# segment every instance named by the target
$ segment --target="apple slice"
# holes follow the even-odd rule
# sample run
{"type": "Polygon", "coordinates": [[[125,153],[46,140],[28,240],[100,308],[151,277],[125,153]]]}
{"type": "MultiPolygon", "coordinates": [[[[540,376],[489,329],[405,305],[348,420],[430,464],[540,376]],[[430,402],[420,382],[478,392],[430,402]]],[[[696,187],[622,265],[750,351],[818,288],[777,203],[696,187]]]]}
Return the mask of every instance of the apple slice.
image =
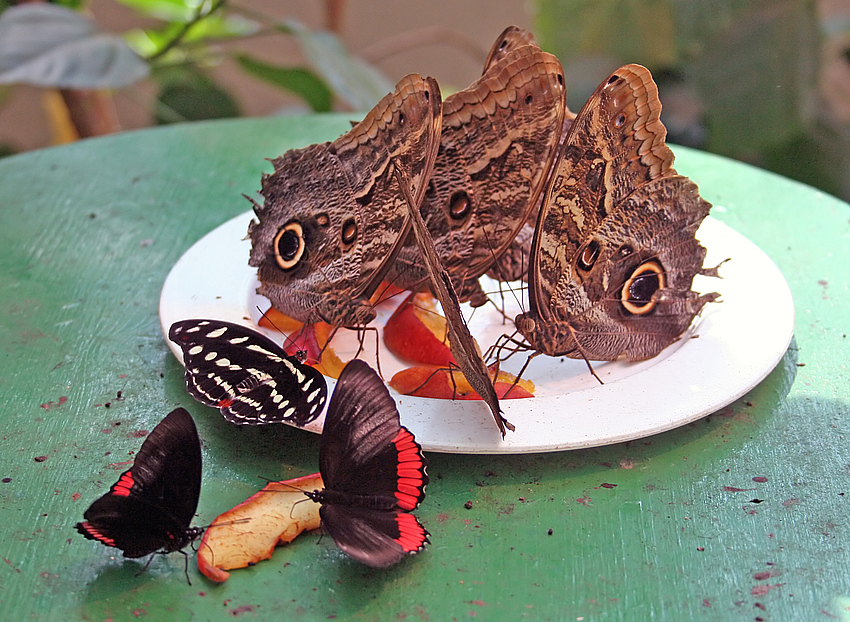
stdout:
{"type": "Polygon", "coordinates": [[[314,474],[279,482],[271,482],[247,500],[218,516],[207,529],[198,548],[197,559],[199,571],[214,582],[223,582],[230,576],[229,570],[246,567],[271,558],[275,547],[290,542],[303,531],[320,528],[319,504],[312,502],[297,490],[310,491],[322,489],[324,485],[320,473],[314,474]]]}
{"type": "MultiPolygon", "coordinates": [[[[396,373],[388,383],[393,389],[402,394],[439,399],[480,400],[480,396],[475,392],[461,372],[457,369],[441,368],[430,366],[416,366],[404,369],[396,373]]],[[[494,384],[499,399],[513,399],[533,397],[535,386],[530,380],[521,379],[517,382],[515,376],[506,372],[500,371],[494,384]]]]}
{"type": "Polygon", "coordinates": [[[286,315],[271,306],[260,318],[258,322],[258,326],[283,333],[291,333],[300,329],[304,324],[286,315]]]}
{"type": "Polygon", "coordinates": [[[441,367],[456,366],[448,341],[446,319],[437,311],[436,302],[431,293],[416,293],[409,296],[396,310],[387,322],[383,330],[384,344],[388,350],[401,359],[416,363],[441,367]]]}

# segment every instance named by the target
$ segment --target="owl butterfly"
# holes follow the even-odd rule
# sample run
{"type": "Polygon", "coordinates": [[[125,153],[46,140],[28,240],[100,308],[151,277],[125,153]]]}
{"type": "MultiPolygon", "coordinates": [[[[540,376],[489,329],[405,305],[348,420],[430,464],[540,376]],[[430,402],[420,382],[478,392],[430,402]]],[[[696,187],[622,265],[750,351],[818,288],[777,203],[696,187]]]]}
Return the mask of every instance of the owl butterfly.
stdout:
{"type": "MultiPolygon", "coordinates": [[[[438,155],[420,210],[434,243],[434,247],[461,301],[470,301],[475,307],[485,303],[486,297],[477,281],[509,248],[536,205],[555,151],[565,109],[564,79],[560,62],[534,45],[523,42],[512,49],[491,57],[482,77],[466,89],[447,97],[442,108],[443,121],[438,155]]],[[[410,235],[386,278],[404,289],[421,289],[429,284],[426,266],[414,236],[410,235]]]]}
{"type": "Polygon", "coordinates": [[[262,205],[253,202],[257,220],[251,222],[248,232],[252,242],[249,264],[258,268],[259,294],[267,297],[276,309],[300,321],[309,323],[324,321],[335,326],[362,327],[376,316],[369,299],[379,286],[411,227],[407,204],[398,187],[394,169],[399,166],[411,181],[415,204],[422,201],[438,150],[441,121],[441,95],[436,81],[413,74],[402,79],[391,94],[387,95],[350,131],[334,141],[293,150],[273,160],[274,173],[262,176],[262,205]]]}
{"type": "MultiPolygon", "coordinates": [[[[485,274],[494,279],[502,281],[514,281],[526,278],[529,264],[530,249],[543,192],[538,192],[536,203],[529,212],[526,220],[511,243],[502,255],[496,259],[494,264],[485,274]]],[[[488,55],[484,72],[512,51],[524,46],[538,47],[536,40],[531,32],[514,26],[508,26],[497,39],[488,55]]],[[[558,146],[562,145],[572,123],[576,116],[565,104],[562,124],[558,136],[558,146]]],[[[548,186],[548,175],[540,187],[544,188],[548,186]]],[[[552,167],[551,165],[548,170],[551,175],[552,167]]]]}
{"type": "Polygon", "coordinates": [[[665,143],[666,130],[660,119],[661,109],[657,89],[648,70],[640,65],[627,65],[617,70],[596,89],[574,120],[561,144],[539,213],[531,249],[529,275],[529,311],[516,317],[516,328],[532,348],[547,355],[610,361],[621,356],[630,361],[651,358],[680,337],[705,304],[718,298],[718,293],[700,295],[690,290],[696,274],[717,276],[716,269],[703,269],[705,250],[695,238],[695,232],[712,207],[699,196],[697,186],[672,168],[674,156],[665,143]]]}

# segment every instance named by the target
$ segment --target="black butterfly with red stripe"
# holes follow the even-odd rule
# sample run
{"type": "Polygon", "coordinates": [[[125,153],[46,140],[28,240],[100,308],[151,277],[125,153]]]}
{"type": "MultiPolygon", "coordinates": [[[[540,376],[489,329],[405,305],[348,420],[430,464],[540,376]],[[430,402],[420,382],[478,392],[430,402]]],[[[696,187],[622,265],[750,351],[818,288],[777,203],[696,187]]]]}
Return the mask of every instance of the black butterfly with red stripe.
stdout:
{"type": "Polygon", "coordinates": [[[429,480],[425,470],[427,462],[411,432],[401,425],[396,405],[380,377],[364,362],[352,359],[341,373],[329,405],[320,442],[319,462],[325,489],[306,493],[309,498],[321,504],[320,515],[323,527],[342,551],[358,561],[375,568],[388,567],[423,549],[430,535],[411,513],[425,497],[424,489],[429,480]]]}
{"type": "Polygon", "coordinates": [[[94,501],[84,514],[84,521],[76,524],[75,529],[86,538],[121,550],[126,558],[139,558],[153,553],[166,554],[177,551],[183,553],[182,549],[202,535],[203,528],[189,526],[197,508],[201,485],[202,460],[200,442],[195,424],[190,414],[184,408],[177,408],[167,415],[150,433],[136,455],[132,467],[123,473],[107,493],[94,501]]]}
{"type": "Polygon", "coordinates": [[[186,368],[185,379],[188,392],[202,404],[219,408],[226,421],[243,425],[258,425],[270,423],[289,422],[302,426],[317,418],[321,413],[327,398],[327,384],[323,375],[315,369],[286,354],[282,348],[269,338],[253,330],[237,324],[212,319],[193,319],[176,322],[170,327],[169,338],[181,347],[186,368]]]}

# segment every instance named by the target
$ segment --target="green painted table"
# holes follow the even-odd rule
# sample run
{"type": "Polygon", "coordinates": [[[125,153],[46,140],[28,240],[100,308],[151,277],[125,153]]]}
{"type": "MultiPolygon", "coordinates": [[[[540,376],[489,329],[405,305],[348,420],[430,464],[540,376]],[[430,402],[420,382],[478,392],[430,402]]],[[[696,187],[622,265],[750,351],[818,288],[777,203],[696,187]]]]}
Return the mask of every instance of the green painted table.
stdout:
{"type": "Polygon", "coordinates": [[[345,558],[327,537],[303,536],[254,568],[238,571],[222,586],[210,583],[190,564],[191,587],[185,581],[182,556],[159,557],[138,577],[139,563],[112,556],[111,550],[80,538],[72,529],[89,503],[113,482],[143,437],[171,408],[182,404],[196,416],[204,446],[205,470],[197,524],[204,524],[260,487],[259,475],[282,480],[317,470],[318,437],[289,427],[237,428],[187,397],[180,365],[167,348],[157,323],[158,294],[169,268],[195,240],[248,207],[241,194],[255,191],[270,158],[290,148],[335,137],[348,127],[347,117],[334,116],[214,122],[129,133],[0,160],[0,334],[6,355],[0,361],[0,618],[12,620],[224,619],[344,619],[727,620],[850,620],[850,429],[849,325],[850,208],[844,203],[799,184],[723,159],[679,148],[678,169],[698,182],[706,199],[726,207],[715,215],[763,247],[784,272],[796,300],[796,339],[772,374],[747,396],[711,416],[666,434],[607,447],[542,455],[478,456],[431,454],[429,495],[418,513],[433,535],[427,551],[386,572],[372,571],[345,558]]]}

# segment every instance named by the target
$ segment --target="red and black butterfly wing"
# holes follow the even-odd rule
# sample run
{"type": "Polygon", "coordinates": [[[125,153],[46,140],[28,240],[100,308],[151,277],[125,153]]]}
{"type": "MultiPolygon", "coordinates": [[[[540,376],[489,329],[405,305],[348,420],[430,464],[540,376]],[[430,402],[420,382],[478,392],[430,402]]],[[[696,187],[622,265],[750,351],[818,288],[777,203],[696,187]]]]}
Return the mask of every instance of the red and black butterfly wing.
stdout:
{"type": "Polygon", "coordinates": [[[374,566],[383,566],[390,557],[398,561],[405,553],[419,551],[427,541],[427,533],[413,516],[405,513],[416,508],[425,496],[424,489],[428,481],[425,459],[418,444],[411,433],[401,425],[395,403],[381,379],[368,365],[356,359],[345,365],[328,408],[320,444],[320,468],[325,486],[321,515],[326,529],[341,549],[362,562],[374,566]]]}
{"type": "Polygon", "coordinates": [[[85,521],[77,524],[75,529],[88,538],[121,549],[126,557],[140,557],[160,550],[173,551],[186,545],[194,532],[189,526],[197,507],[200,492],[202,463],[200,442],[195,424],[191,416],[185,409],[177,408],[167,415],[151,432],[136,455],[132,468],[124,472],[108,492],[93,503],[84,514],[85,521]]]}
{"type": "Polygon", "coordinates": [[[366,363],[354,359],[346,365],[338,380],[325,420],[320,446],[320,469],[326,489],[353,495],[379,495],[394,499],[400,508],[408,511],[416,508],[424,497],[424,488],[429,479],[425,471],[427,462],[412,434],[400,424],[398,411],[394,401],[380,377],[366,363]]]}
{"type": "Polygon", "coordinates": [[[88,539],[96,540],[107,546],[122,549],[124,557],[133,558],[143,557],[156,552],[168,552],[182,548],[191,540],[187,537],[188,525],[180,522],[168,511],[158,505],[151,504],[141,497],[118,497],[108,494],[96,500],[84,514],[85,521],[76,524],[77,531],[88,539]]]}
{"type": "Polygon", "coordinates": [[[219,408],[225,419],[233,423],[252,425],[283,422],[305,425],[319,416],[327,398],[327,384],[321,373],[284,352],[282,348],[265,336],[244,326],[223,321],[199,319],[175,322],[170,328],[169,338],[181,347],[186,368],[185,379],[189,393],[203,404],[219,408]]]}
{"type": "Polygon", "coordinates": [[[400,511],[381,511],[362,507],[332,504],[324,504],[320,509],[320,516],[324,528],[343,552],[360,562],[375,568],[384,568],[398,563],[406,555],[415,553],[423,549],[428,540],[429,534],[414,515],[400,511]]]}

